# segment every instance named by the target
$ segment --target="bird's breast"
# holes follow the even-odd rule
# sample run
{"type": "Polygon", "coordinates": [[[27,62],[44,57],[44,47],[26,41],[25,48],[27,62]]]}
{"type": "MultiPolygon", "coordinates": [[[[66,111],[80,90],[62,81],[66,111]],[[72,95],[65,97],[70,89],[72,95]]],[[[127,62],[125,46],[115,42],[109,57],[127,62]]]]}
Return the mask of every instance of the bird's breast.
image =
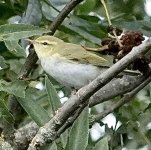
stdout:
{"type": "Polygon", "coordinates": [[[52,58],[47,58],[41,59],[41,64],[43,68],[45,71],[59,82],[66,86],[68,86],[73,87],[78,89],[82,87],[87,84],[94,79],[100,74],[100,68],[97,67],[90,64],[80,64],[76,62],[72,61],[66,61],[62,58],[54,57],[50,57],[52,58]]]}

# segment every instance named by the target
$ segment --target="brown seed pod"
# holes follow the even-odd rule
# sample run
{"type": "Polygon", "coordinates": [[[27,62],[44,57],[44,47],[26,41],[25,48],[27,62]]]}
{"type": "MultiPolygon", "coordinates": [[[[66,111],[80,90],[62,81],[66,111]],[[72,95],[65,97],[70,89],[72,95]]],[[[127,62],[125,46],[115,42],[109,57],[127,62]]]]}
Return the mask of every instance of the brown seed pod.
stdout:
{"type": "Polygon", "coordinates": [[[108,38],[101,41],[103,42],[101,44],[103,45],[101,46],[108,45],[108,49],[104,51],[107,52],[104,54],[113,55],[117,55],[117,54],[119,51],[119,46],[115,39],[108,38]]]}
{"type": "MultiPolygon", "coordinates": [[[[121,46],[116,40],[117,39],[107,38],[109,39],[104,39],[101,44],[104,46],[104,45],[108,45],[108,49],[104,51],[104,55],[105,54],[113,55],[114,56],[113,63],[116,63],[118,61],[130,52],[133,48],[134,47],[140,45],[145,38],[143,37],[143,33],[134,31],[127,31],[129,32],[125,32],[124,36],[123,34],[119,41],[121,42],[121,46]]],[[[133,62],[129,67],[129,69],[135,70],[139,70],[141,72],[145,75],[149,70],[149,61],[146,57],[142,55],[133,62]]],[[[109,32],[113,32],[111,31],[115,30],[117,29],[112,27],[112,25],[109,29],[109,32]]],[[[120,34],[115,33],[118,35],[120,34]]]]}
{"type": "Polygon", "coordinates": [[[123,46],[123,51],[125,51],[127,53],[131,51],[134,46],[136,46],[140,45],[145,38],[144,38],[142,33],[140,32],[131,31],[127,32],[123,35],[122,36],[120,39],[121,43],[123,46]]]}

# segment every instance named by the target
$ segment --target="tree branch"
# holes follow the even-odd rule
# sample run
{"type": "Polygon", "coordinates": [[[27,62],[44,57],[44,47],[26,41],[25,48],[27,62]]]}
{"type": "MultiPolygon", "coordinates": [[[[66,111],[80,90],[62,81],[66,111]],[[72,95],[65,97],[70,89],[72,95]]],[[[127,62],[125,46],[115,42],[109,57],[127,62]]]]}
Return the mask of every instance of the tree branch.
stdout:
{"type": "MultiPolygon", "coordinates": [[[[134,76],[124,75],[123,78],[119,79],[115,79],[110,82],[97,92],[90,98],[90,101],[89,106],[92,107],[94,107],[93,106],[108,100],[117,96],[125,94],[125,93],[130,91],[142,83],[146,78],[146,77],[142,75],[138,76],[134,76]]],[[[26,147],[27,143],[36,135],[34,134],[29,135],[26,133],[30,133],[30,131],[37,133],[35,132],[37,132],[39,128],[36,124],[37,123],[32,123],[27,124],[27,126],[17,129],[14,135],[14,140],[16,144],[17,147],[18,145],[18,149],[21,149],[21,147],[26,147]],[[22,138],[19,137],[21,136],[22,138]],[[27,134],[24,134],[25,133],[27,134]]],[[[70,121],[76,119],[75,115],[69,118],[66,122],[58,131],[56,134],[56,138],[57,137],[71,125],[72,125],[73,121],[70,121]]],[[[81,107],[76,110],[76,115],[78,110],[79,113],[83,108],[81,107]]]]}
{"type": "Polygon", "coordinates": [[[9,144],[11,143],[6,142],[2,142],[0,145],[0,149],[3,150],[13,150],[13,147],[9,144]]]}
{"type": "Polygon", "coordinates": [[[73,9],[73,8],[83,1],[84,0],[71,0],[62,10],[58,15],[54,21],[52,23],[50,27],[50,32],[51,30],[50,35],[53,35],[57,29],[68,15],[73,9]]]}
{"type": "Polygon", "coordinates": [[[99,122],[102,118],[106,117],[106,116],[122,106],[126,103],[131,102],[129,101],[133,100],[132,98],[142,89],[149,83],[151,82],[151,76],[149,76],[145,81],[133,90],[131,92],[127,93],[122,97],[124,98],[121,98],[118,102],[108,109],[104,111],[103,112],[98,114],[95,116],[93,121],[92,124],[95,122],[99,122]]]}
{"type": "MultiPolygon", "coordinates": [[[[112,84],[112,80],[111,82],[107,84],[109,86],[105,86],[97,92],[90,98],[91,102],[89,104],[91,104],[90,108],[91,107],[99,103],[103,103],[105,101],[110,100],[110,99],[128,92],[137,87],[141,84],[146,81],[148,77],[141,75],[143,76],[135,77],[128,76],[128,79],[126,75],[125,77],[124,75],[124,79],[126,80],[121,79],[115,79],[112,84]],[[96,96],[97,94],[97,101],[95,101],[96,96]],[[105,96],[104,98],[102,94],[105,94],[105,96]],[[103,97],[104,99],[101,98],[103,97]],[[116,81],[118,80],[118,82],[116,81]],[[117,86],[116,84],[117,82],[117,86]],[[99,98],[98,96],[99,94],[99,98]]],[[[56,137],[55,135],[54,140],[60,136],[66,129],[70,127],[82,111],[88,104],[88,100],[87,103],[82,104],[82,106],[76,110],[75,114],[73,116],[69,117],[67,121],[61,127],[56,134],[56,137]]],[[[90,121],[90,124],[94,124],[92,123],[96,122],[95,117],[94,116],[91,123],[90,121]]],[[[104,114],[109,111],[104,111],[106,112],[102,112],[101,114],[104,114]]],[[[151,72],[149,72],[148,76],[150,76],[151,74],[151,72]]],[[[96,119],[97,117],[99,115],[96,115],[96,119]]],[[[121,107],[120,105],[119,107],[121,107]]]]}
{"type": "MultiPolygon", "coordinates": [[[[96,105],[105,101],[107,101],[117,96],[125,94],[125,93],[130,91],[142,83],[146,78],[146,77],[142,75],[138,76],[134,76],[124,75],[123,78],[119,79],[115,79],[110,82],[97,92],[90,98],[90,101],[89,106],[92,107],[95,105],[96,105]]],[[[16,144],[17,146],[18,144],[19,149],[21,149],[20,146],[23,147],[25,147],[28,142],[29,141],[34,137],[34,134],[32,134],[33,136],[29,136],[26,134],[21,134],[24,133],[28,133],[27,129],[28,130],[31,131],[31,130],[35,131],[35,134],[38,131],[39,127],[35,124],[32,123],[32,126],[30,125],[31,123],[29,123],[29,126],[27,123],[28,128],[25,126],[20,129],[16,130],[15,134],[14,135],[14,140],[16,144]],[[21,135],[22,138],[19,138],[21,137],[17,135],[21,135]]],[[[72,125],[72,123],[71,119],[74,119],[74,116],[73,116],[68,120],[66,122],[59,130],[56,134],[56,138],[57,137],[67,128],[71,125],[72,125]]],[[[77,111],[80,112],[79,109],[82,109],[82,107],[81,107],[76,110],[76,115],[77,113],[77,111]]]]}
{"type": "Polygon", "coordinates": [[[66,102],[55,116],[47,123],[42,127],[41,127],[36,135],[33,139],[28,149],[29,150],[33,150],[43,145],[47,142],[52,142],[56,133],[59,129],[66,121],[70,116],[70,114],[71,114],[77,110],[81,104],[85,102],[96,92],[106,84],[109,82],[117,75],[122,71],[132,62],[137,58],[143,53],[146,53],[151,47],[151,39],[149,39],[142,44],[137,47],[134,47],[132,51],[115,64],[107,70],[104,72],[89,84],[86,86],[80,89],[81,90],[74,95],[66,102]]]}
{"type": "Polygon", "coordinates": [[[81,113],[86,106],[88,105],[88,101],[82,105],[81,106],[81,107],[77,109],[74,115],[68,118],[66,122],[62,125],[54,137],[54,140],[59,137],[60,137],[60,136],[65,130],[71,126],[81,113]]]}
{"type": "Polygon", "coordinates": [[[14,135],[15,139],[14,137],[14,141],[16,149],[20,150],[24,150],[27,149],[28,145],[28,144],[32,139],[37,132],[39,128],[37,124],[36,123],[32,121],[32,122],[29,123],[17,130],[14,135]]]}
{"type": "MultiPolygon", "coordinates": [[[[112,82],[114,83],[108,83],[109,86],[105,86],[106,92],[108,93],[104,93],[105,90],[103,89],[104,87],[93,95],[90,99],[92,101],[89,104],[91,104],[91,108],[95,103],[96,106],[96,103],[94,102],[98,102],[101,103],[105,101],[110,100],[110,99],[125,93],[128,91],[132,91],[130,90],[134,89],[140,85],[141,83],[146,81],[148,77],[141,75],[143,76],[135,77],[128,76],[129,78],[127,79],[127,75],[126,77],[124,76],[127,81],[126,81],[122,79],[119,79],[117,86],[116,84],[118,79],[114,79],[116,80],[112,82]],[[103,95],[102,96],[103,92],[106,96],[107,97],[104,99],[101,99],[103,95]],[[99,97],[97,97],[97,101],[95,101],[96,94],[99,94],[99,97]],[[113,89],[114,87],[114,91],[112,94],[113,89]],[[98,101],[100,97],[100,99],[102,100],[98,101]],[[130,81],[128,79],[131,78],[130,81]],[[123,80],[122,83],[121,80],[123,80]],[[134,81],[134,82],[131,81],[135,80],[134,81]],[[108,99],[106,99],[107,98],[108,96],[108,99]],[[110,93],[111,91],[111,95],[110,93]]],[[[70,127],[79,115],[86,106],[88,105],[88,101],[86,101],[87,103],[82,104],[82,106],[76,110],[75,114],[73,116],[69,117],[67,121],[63,124],[56,134],[56,137],[55,135],[54,140],[60,136],[66,129],[70,127]]],[[[96,122],[95,117],[94,116],[91,123],[90,121],[90,124],[94,124],[92,123],[96,122]]],[[[150,76],[151,74],[151,72],[149,72],[148,76],[150,76]]],[[[106,114],[104,113],[109,111],[106,111],[101,114],[106,114]]],[[[99,115],[96,115],[96,119],[97,117],[99,115]]],[[[120,105],[119,107],[121,107],[120,105]]]]}
{"type": "Polygon", "coordinates": [[[125,93],[129,92],[142,83],[146,78],[147,77],[143,75],[135,76],[124,75],[122,78],[118,78],[114,79],[110,82],[107,84],[93,95],[90,99],[89,106],[92,107],[95,105],[99,104],[114,98],[114,97],[125,94],[125,93]]]}

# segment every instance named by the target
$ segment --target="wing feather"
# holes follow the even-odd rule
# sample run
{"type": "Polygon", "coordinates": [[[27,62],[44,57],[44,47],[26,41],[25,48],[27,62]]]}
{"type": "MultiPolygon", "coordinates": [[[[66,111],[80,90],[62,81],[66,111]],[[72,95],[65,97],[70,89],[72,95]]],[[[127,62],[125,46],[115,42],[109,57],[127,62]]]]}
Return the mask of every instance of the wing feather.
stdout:
{"type": "Polygon", "coordinates": [[[70,43],[65,43],[65,45],[61,45],[59,48],[60,51],[59,54],[65,57],[69,60],[76,60],[80,62],[81,63],[85,63],[92,64],[97,66],[101,66],[105,65],[106,66],[105,64],[107,64],[107,60],[100,56],[99,56],[96,54],[92,52],[85,50],[82,46],[70,43]]]}

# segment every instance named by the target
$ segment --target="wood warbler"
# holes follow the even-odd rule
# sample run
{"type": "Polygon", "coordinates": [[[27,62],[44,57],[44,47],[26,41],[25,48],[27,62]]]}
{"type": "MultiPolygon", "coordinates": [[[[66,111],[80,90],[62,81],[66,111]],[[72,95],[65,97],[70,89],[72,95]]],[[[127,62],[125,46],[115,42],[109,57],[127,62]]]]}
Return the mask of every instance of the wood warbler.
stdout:
{"type": "Polygon", "coordinates": [[[82,47],[82,46],[70,43],[67,43],[60,39],[53,36],[51,36],[45,35],[47,36],[42,36],[32,41],[32,43],[39,58],[42,66],[45,71],[59,82],[66,86],[75,87],[73,88],[78,89],[82,87],[87,84],[94,79],[101,73],[103,68],[100,66],[104,66],[106,64],[107,60],[99,56],[92,52],[88,51],[82,47]]]}

